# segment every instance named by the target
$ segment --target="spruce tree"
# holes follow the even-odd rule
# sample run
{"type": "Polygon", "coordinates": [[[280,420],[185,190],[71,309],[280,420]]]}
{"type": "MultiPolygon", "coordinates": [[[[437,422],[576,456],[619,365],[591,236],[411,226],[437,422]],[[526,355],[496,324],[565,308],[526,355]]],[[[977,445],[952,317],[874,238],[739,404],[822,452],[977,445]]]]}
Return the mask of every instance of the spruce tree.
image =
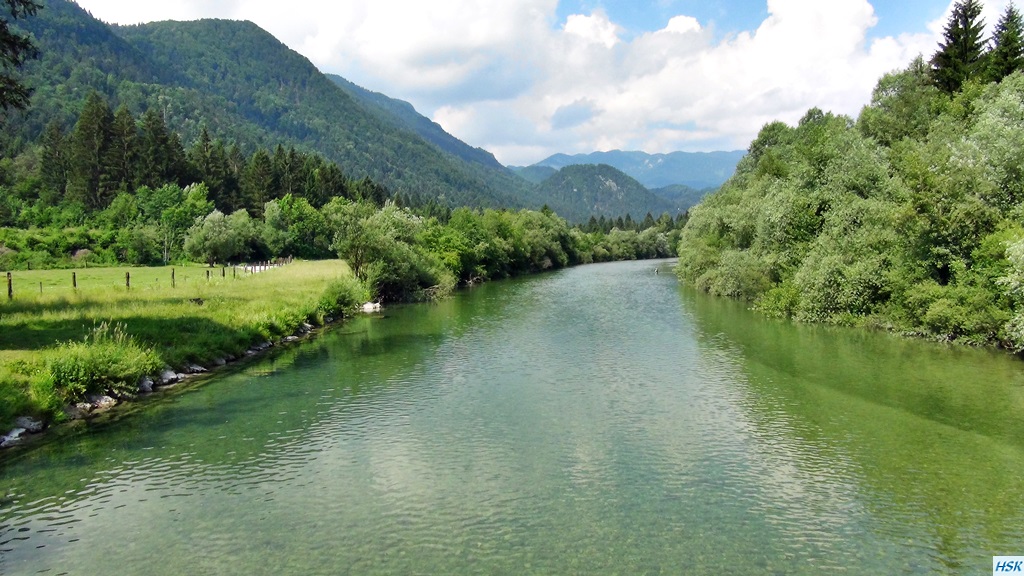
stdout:
{"type": "Polygon", "coordinates": [[[983,69],[985,40],[983,39],[984,21],[981,17],[982,7],[977,0],[959,0],[954,6],[952,13],[944,31],[944,41],[931,59],[933,81],[938,88],[950,94],[958,92],[967,80],[978,75],[983,69]]]}
{"type": "Polygon", "coordinates": [[[278,187],[274,181],[274,175],[273,162],[269,153],[264,149],[260,148],[253,154],[241,179],[241,191],[244,202],[243,208],[247,209],[253,215],[262,215],[265,203],[274,198],[274,193],[278,187]]]}
{"type": "Polygon", "coordinates": [[[993,40],[994,45],[988,55],[987,70],[987,80],[997,82],[1016,71],[1024,68],[1024,22],[1021,15],[1011,2],[1007,7],[997,24],[993,40]]]}
{"type": "Polygon", "coordinates": [[[112,138],[113,114],[104,98],[96,92],[92,92],[87,98],[71,137],[68,196],[84,205],[89,209],[103,209],[112,195],[109,160],[112,138]]]}
{"type": "Polygon", "coordinates": [[[68,178],[69,162],[68,142],[58,121],[52,120],[45,128],[42,137],[42,150],[40,162],[40,174],[44,187],[51,193],[47,195],[49,204],[55,204],[63,198],[66,192],[68,178]]]}
{"type": "Polygon", "coordinates": [[[4,14],[0,18],[0,109],[10,108],[25,109],[29,104],[30,90],[16,78],[14,71],[28,59],[36,56],[38,52],[29,35],[16,33],[10,29],[10,22],[16,19],[34,15],[42,5],[32,0],[3,0],[4,14]]]}
{"type": "Polygon", "coordinates": [[[123,105],[114,114],[112,129],[112,142],[108,152],[111,171],[110,178],[116,187],[126,191],[134,191],[138,158],[138,130],[135,118],[127,107],[123,105]]]}

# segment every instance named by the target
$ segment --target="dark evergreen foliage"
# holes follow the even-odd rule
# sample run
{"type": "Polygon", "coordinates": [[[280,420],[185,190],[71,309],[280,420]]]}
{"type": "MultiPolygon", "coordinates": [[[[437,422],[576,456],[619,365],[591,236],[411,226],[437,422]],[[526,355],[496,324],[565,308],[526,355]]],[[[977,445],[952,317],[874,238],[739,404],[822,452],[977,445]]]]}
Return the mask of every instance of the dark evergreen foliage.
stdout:
{"type": "Polygon", "coordinates": [[[1020,13],[1011,2],[1007,7],[997,24],[993,38],[993,45],[988,55],[986,79],[990,81],[1000,81],[1007,76],[1024,68],[1024,22],[1020,13]]]}
{"type": "Polygon", "coordinates": [[[12,30],[11,23],[17,19],[35,15],[42,6],[32,0],[3,0],[3,15],[0,19],[0,111],[8,108],[25,109],[29,104],[30,91],[16,75],[16,71],[27,59],[35,57],[39,52],[28,35],[12,30]]]}
{"type": "Polygon", "coordinates": [[[967,80],[976,76],[983,70],[985,49],[984,28],[984,21],[981,17],[982,9],[981,3],[976,0],[958,0],[944,30],[944,40],[931,60],[933,80],[938,88],[949,94],[957,93],[967,80]]]}

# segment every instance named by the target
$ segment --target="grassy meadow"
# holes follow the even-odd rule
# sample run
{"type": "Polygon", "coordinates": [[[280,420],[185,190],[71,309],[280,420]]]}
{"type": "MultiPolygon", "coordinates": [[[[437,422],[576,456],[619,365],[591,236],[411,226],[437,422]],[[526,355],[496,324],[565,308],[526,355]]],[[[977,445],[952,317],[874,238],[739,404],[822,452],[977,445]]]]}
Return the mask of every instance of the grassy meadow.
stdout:
{"type": "Polygon", "coordinates": [[[362,302],[367,295],[342,260],[298,261],[254,274],[241,269],[180,266],[171,267],[20,271],[12,273],[13,299],[6,298],[6,274],[1,275],[3,291],[0,295],[0,428],[19,415],[30,414],[59,419],[61,407],[90,393],[130,393],[140,376],[153,373],[166,365],[177,367],[243,353],[251,344],[292,334],[304,321],[319,325],[327,315],[337,315],[362,302]],[[130,288],[126,287],[125,274],[130,274],[130,288]],[[72,273],[77,278],[77,289],[72,286],[72,273]]]}

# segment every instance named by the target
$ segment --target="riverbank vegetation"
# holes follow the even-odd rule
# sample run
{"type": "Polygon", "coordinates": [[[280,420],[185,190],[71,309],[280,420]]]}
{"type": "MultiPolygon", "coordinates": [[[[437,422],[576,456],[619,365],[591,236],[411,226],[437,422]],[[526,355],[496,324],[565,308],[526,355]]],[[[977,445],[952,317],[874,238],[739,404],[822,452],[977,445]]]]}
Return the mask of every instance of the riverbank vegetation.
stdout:
{"type": "Polygon", "coordinates": [[[315,154],[288,149],[258,150],[248,158],[204,132],[188,151],[153,112],[137,120],[125,108],[113,113],[97,93],[87,99],[74,129],[66,135],[53,123],[38,143],[16,157],[0,161],[0,270],[17,272],[15,297],[0,304],[0,425],[23,413],[56,417],[60,406],[99,393],[125,394],[156,367],[178,366],[236,354],[256,342],[280,338],[305,322],[318,323],[328,314],[338,315],[366,301],[420,301],[444,297],[457,286],[589,262],[670,256],[684,220],[649,215],[638,224],[628,217],[575,228],[549,210],[454,209],[432,201],[414,206],[369,179],[348,180],[336,165],[315,154]],[[293,260],[294,256],[307,261],[244,280],[236,278],[234,263],[293,260]],[[131,290],[125,289],[124,272],[134,277],[131,290]],[[351,270],[343,273],[334,258],[346,261],[351,270]],[[178,272],[176,287],[167,266],[173,264],[178,272]],[[150,266],[130,270],[115,265],[150,266]],[[72,288],[72,273],[80,288],[72,288]]]}
{"type": "Polygon", "coordinates": [[[253,343],[278,340],[298,330],[305,323],[321,325],[327,317],[349,313],[368,296],[344,263],[334,259],[312,262],[299,261],[253,274],[242,269],[221,269],[207,277],[208,267],[175,267],[173,285],[171,267],[137,269],[115,268],[75,270],[78,288],[72,286],[71,270],[25,271],[14,273],[15,298],[0,306],[0,424],[8,424],[18,416],[29,414],[53,419],[59,417],[64,406],[94,395],[130,396],[137,392],[140,377],[157,375],[166,365],[177,368],[194,363],[207,365],[214,360],[241,356],[253,343]],[[130,273],[131,289],[125,287],[125,272],[130,273]]]}
{"type": "Polygon", "coordinates": [[[877,326],[944,339],[1024,350],[1024,82],[1020,16],[1012,6],[1003,14],[989,50],[979,32],[980,5],[971,0],[959,2],[946,30],[946,40],[929,64],[919,57],[905,69],[883,76],[857,120],[811,109],[794,128],[778,121],[764,126],[735,175],[723,188],[692,210],[680,241],[678,275],[684,280],[708,292],[747,299],[765,313],[803,320],[877,326]]]}

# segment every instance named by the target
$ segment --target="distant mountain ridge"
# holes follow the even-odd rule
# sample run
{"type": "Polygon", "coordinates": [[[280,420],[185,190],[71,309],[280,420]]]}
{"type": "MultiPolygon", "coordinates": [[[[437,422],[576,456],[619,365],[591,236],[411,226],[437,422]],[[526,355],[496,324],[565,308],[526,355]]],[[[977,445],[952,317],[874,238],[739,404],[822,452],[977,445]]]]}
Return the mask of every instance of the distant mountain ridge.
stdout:
{"type": "MultiPolygon", "coordinates": [[[[157,22],[132,26],[106,25],[69,0],[48,0],[38,15],[17,23],[34,36],[41,56],[24,67],[27,83],[35,89],[29,111],[9,115],[0,143],[11,154],[38,138],[47,122],[56,120],[66,134],[72,129],[86,95],[97,90],[114,109],[125,104],[137,117],[146,109],[159,108],[168,127],[178,134],[187,149],[205,126],[213,137],[238,144],[247,156],[257,149],[281,145],[316,152],[337,163],[350,179],[369,177],[396,193],[438,200],[441,204],[516,208],[540,206],[532,185],[501,166],[490,154],[459,143],[434,124],[437,133],[428,138],[426,128],[419,130],[387,117],[380,111],[386,103],[396,110],[401,107],[391,102],[370,106],[365,95],[359,98],[324,75],[308,60],[251,22],[212,19],[184,22],[157,22]]],[[[398,111],[415,123],[415,110],[398,111]]],[[[432,124],[421,116],[420,123],[432,124]]]]}
{"type": "Polygon", "coordinates": [[[435,122],[417,112],[411,103],[390,97],[381,93],[371,91],[357,85],[340,76],[333,74],[326,74],[327,78],[346,91],[349,95],[385,120],[399,127],[411,130],[444,151],[466,160],[494,169],[505,170],[504,166],[489,152],[481,148],[473,147],[451,135],[435,122]]]}
{"type": "Polygon", "coordinates": [[[660,199],[641,184],[608,164],[558,172],[558,167],[527,168],[523,178],[499,163],[491,153],[458,140],[406,102],[362,88],[342,78],[325,75],[308,60],[251,22],[212,19],[183,22],[168,21],[129,26],[108,26],[69,0],[47,0],[44,10],[20,24],[34,36],[41,57],[25,64],[25,78],[35,91],[29,111],[11,113],[0,136],[0,151],[12,157],[38,142],[45,126],[53,120],[66,135],[72,130],[85,99],[96,90],[114,110],[123,105],[138,118],[144,110],[157,110],[186,150],[196,142],[203,130],[246,157],[259,148],[271,149],[279,145],[317,153],[338,164],[348,179],[370,178],[406,199],[432,200],[451,207],[540,208],[544,203],[569,220],[583,223],[590,217],[677,213],[682,203],[660,199]]]}
{"type": "Polygon", "coordinates": [[[567,165],[539,185],[538,193],[552,209],[571,222],[583,223],[592,216],[618,217],[629,214],[636,218],[642,218],[650,212],[655,218],[666,212],[673,216],[682,212],[677,205],[656,195],[630,176],[610,165],[567,165]]]}
{"type": "Polygon", "coordinates": [[[674,152],[666,154],[650,154],[638,151],[625,151],[614,150],[575,155],[555,154],[527,168],[542,167],[549,167],[557,170],[571,165],[590,164],[605,164],[620,170],[635,179],[648,188],[652,189],[681,184],[697,190],[719,187],[734,174],[736,166],[747,151],[707,152],[674,152]]]}

